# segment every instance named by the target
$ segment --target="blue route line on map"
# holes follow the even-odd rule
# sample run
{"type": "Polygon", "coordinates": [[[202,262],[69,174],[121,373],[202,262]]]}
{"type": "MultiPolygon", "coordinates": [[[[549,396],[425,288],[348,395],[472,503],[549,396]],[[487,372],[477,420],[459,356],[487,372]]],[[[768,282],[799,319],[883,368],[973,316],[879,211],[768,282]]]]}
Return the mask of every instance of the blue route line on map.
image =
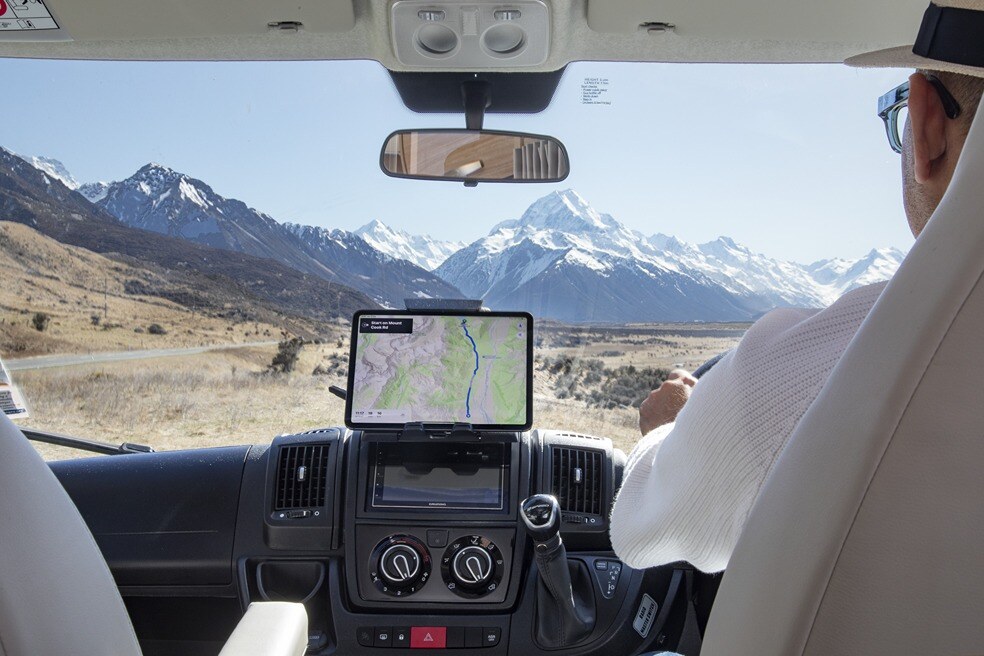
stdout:
{"type": "Polygon", "coordinates": [[[470,407],[470,396],[472,392],[473,383],[479,369],[479,354],[477,350],[477,344],[470,334],[467,327],[467,320],[462,319],[461,324],[465,334],[471,343],[475,357],[475,368],[472,375],[466,398],[466,418],[471,418],[470,407]]]}

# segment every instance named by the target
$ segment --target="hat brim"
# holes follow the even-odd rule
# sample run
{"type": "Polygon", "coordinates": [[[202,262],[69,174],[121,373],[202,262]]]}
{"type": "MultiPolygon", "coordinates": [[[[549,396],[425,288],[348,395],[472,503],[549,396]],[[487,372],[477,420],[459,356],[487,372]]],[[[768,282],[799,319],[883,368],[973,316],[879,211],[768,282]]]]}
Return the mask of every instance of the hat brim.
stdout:
{"type": "Polygon", "coordinates": [[[980,67],[956,64],[928,58],[917,55],[912,52],[912,45],[874,51],[852,57],[843,62],[849,66],[859,68],[890,68],[919,69],[931,71],[946,72],[984,78],[984,67],[980,67]]]}

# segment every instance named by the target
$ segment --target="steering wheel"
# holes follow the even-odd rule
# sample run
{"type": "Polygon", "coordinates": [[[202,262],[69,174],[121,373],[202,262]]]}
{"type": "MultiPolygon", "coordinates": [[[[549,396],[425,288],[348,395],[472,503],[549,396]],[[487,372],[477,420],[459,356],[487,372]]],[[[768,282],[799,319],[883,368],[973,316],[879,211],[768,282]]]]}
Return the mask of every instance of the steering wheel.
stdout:
{"type": "Polygon", "coordinates": [[[709,371],[726,355],[732,351],[730,350],[719,354],[707,361],[695,370],[691,375],[698,380],[709,371]]]}

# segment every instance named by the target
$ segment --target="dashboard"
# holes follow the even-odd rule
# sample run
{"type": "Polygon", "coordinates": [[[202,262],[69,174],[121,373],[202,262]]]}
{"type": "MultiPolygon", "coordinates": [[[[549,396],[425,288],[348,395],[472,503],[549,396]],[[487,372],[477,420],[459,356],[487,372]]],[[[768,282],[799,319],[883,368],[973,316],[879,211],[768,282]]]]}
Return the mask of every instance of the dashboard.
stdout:
{"type": "Polygon", "coordinates": [[[637,571],[620,562],[610,549],[607,520],[626,457],[608,439],[555,431],[495,432],[434,434],[330,428],[276,438],[272,444],[131,455],[56,462],[50,464],[86,519],[120,587],[146,654],[215,654],[250,602],[265,600],[302,601],[308,609],[311,654],[435,654],[457,649],[490,654],[630,654],[672,646],[684,609],[673,602],[681,568],[669,567],[637,571]],[[560,509],[559,527],[575,592],[590,622],[576,639],[551,639],[551,603],[541,589],[539,566],[527,524],[521,519],[520,502],[538,492],[555,495],[560,509]]]}

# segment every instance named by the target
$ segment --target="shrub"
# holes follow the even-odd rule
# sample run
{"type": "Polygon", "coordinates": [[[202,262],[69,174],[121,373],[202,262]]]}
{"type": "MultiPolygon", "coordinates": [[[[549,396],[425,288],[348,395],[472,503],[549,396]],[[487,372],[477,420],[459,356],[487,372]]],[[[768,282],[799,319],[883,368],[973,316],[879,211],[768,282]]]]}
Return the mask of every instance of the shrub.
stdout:
{"type": "Polygon", "coordinates": [[[669,374],[669,370],[661,368],[638,368],[632,365],[628,365],[612,369],[605,369],[605,379],[600,386],[591,391],[586,398],[589,405],[612,409],[619,407],[638,407],[651,391],[659,387],[669,374]]]}
{"type": "Polygon", "coordinates": [[[145,329],[143,327],[139,327],[139,326],[134,329],[134,332],[138,334],[142,334],[145,333],[145,329]]]}
{"type": "Polygon", "coordinates": [[[51,318],[49,315],[43,312],[35,312],[31,321],[33,327],[39,332],[43,332],[48,328],[51,318]]]}
{"type": "Polygon", "coordinates": [[[101,321],[101,317],[97,314],[94,314],[90,316],[91,325],[95,326],[99,326],[101,321]]]}
{"type": "Polygon", "coordinates": [[[290,373],[295,369],[301,349],[305,343],[301,337],[284,338],[278,345],[278,350],[271,363],[269,369],[275,372],[282,373],[290,373]]]}
{"type": "Polygon", "coordinates": [[[147,333],[154,335],[166,335],[167,331],[160,324],[154,323],[149,325],[147,329],[147,333]]]}

